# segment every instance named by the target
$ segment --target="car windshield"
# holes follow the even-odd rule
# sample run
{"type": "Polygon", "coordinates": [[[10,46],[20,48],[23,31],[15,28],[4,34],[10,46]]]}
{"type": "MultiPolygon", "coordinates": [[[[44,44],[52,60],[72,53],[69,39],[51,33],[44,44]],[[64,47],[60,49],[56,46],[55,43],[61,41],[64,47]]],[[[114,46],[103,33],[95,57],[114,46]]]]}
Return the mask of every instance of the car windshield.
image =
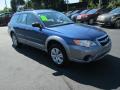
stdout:
{"type": "Polygon", "coordinates": [[[109,12],[112,13],[120,13],[120,8],[115,8],[117,9],[113,9],[112,11],[109,12]]]}
{"type": "Polygon", "coordinates": [[[75,10],[77,11],[72,12],[72,14],[78,13],[79,11],[80,10],[75,10]]]}
{"type": "Polygon", "coordinates": [[[97,12],[97,9],[93,9],[89,11],[88,10],[87,14],[93,14],[97,12]]]}
{"type": "Polygon", "coordinates": [[[65,14],[67,15],[71,14],[73,11],[69,11],[65,14]]]}
{"type": "Polygon", "coordinates": [[[40,19],[45,25],[47,27],[52,27],[65,25],[69,24],[73,24],[73,21],[68,18],[68,17],[61,13],[57,12],[46,12],[44,13],[39,13],[38,15],[40,19]]]}
{"type": "Polygon", "coordinates": [[[90,10],[84,10],[79,14],[84,14],[88,12],[90,10]]]}

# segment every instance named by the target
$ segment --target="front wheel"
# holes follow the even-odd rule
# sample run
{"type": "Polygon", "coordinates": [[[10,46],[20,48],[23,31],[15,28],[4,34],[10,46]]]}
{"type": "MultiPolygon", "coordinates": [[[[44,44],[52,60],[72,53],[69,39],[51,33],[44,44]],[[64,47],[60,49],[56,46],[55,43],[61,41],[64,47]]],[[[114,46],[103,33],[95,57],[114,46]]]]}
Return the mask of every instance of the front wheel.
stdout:
{"type": "Polygon", "coordinates": [[[95,24],[94,23],[94,19],[90,19],[88,23],[91,25],[95,24]]]}
{"type": "Polygon", "coordinates": [[[62,66],[66,64],[68,60],[67,57],[66,53],[64,49],[61,45],[57,44],[55,44],[51,46],[48,51],[49,55],[54,63],[55,64],[58,66],[62,66]]]}

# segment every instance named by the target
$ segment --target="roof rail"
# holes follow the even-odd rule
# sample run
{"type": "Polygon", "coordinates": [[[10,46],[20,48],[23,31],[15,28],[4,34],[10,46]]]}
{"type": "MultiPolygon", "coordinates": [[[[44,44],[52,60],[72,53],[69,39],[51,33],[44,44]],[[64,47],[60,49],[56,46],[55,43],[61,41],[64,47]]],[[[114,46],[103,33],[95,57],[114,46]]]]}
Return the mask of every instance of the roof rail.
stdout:
{"type": "Polygon", "coordinates": [[[23,10],[19,10],[16,12],[28,11],[33,11],[35,9],[21,9],[23,10]]]}
{"type": "Polygon", "coordinates": [[[31,11],[35,9],[33,9],[25,9],[22,11],[31,11]]]}

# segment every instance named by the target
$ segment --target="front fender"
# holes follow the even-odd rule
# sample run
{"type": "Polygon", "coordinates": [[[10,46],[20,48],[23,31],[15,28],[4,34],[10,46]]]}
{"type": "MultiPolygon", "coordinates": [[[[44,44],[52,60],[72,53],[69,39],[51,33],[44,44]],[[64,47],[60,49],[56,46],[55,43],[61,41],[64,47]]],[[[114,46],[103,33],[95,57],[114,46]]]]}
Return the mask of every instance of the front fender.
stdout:
{"type": "Polygon", "coordinates": [[[68,59],[69,58],[70,52],[68,44],[66,43],[64,39],[58,36],[51,36],[49,37],[48,37],[45,43],[45,47],[47,52],[48,52],[47,47],[47,46],[49,42],[49,41],[54,40],[58,42],[63,46],[65,50],[67,55],[68,55],[68,59]]]}

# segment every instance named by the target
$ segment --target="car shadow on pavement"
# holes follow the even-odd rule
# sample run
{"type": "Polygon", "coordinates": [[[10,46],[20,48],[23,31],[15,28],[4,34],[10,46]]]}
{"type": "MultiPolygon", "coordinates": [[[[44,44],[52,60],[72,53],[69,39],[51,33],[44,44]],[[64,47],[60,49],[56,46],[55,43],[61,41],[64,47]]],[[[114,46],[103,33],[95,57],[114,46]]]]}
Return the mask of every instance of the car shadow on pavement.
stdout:
{"type": "Polygon", "coordinates": [[[120,30],[119,28],[115,28],[112,24],[112,26],[99,26],[98,24],[99,27],[107,29],[116,30],[120,30]]]}
{"type": "Polygon", "coordinates": [[[35,61],[40,63],[41,64],[46,66],[56,71],[57,72],[53,73],[54,76],[58,76],[63,75],[81,84],[88,85],[96,87],[100,89],[110,90],[111,89],[115,89],[119,87],[120,85],[120,58],[115,57],[110,55],[108,55],[101,60],[96,62],[94,62],[87,64],[83,64],[71,62],[70,64],[65,67],[61,68],[57,67],[52,63],[48,57],[48,55],[44,52],[28,46],[23,45],[21,48],[15,50],[22,54],[29,58],[30,58],[35,61]]]}

